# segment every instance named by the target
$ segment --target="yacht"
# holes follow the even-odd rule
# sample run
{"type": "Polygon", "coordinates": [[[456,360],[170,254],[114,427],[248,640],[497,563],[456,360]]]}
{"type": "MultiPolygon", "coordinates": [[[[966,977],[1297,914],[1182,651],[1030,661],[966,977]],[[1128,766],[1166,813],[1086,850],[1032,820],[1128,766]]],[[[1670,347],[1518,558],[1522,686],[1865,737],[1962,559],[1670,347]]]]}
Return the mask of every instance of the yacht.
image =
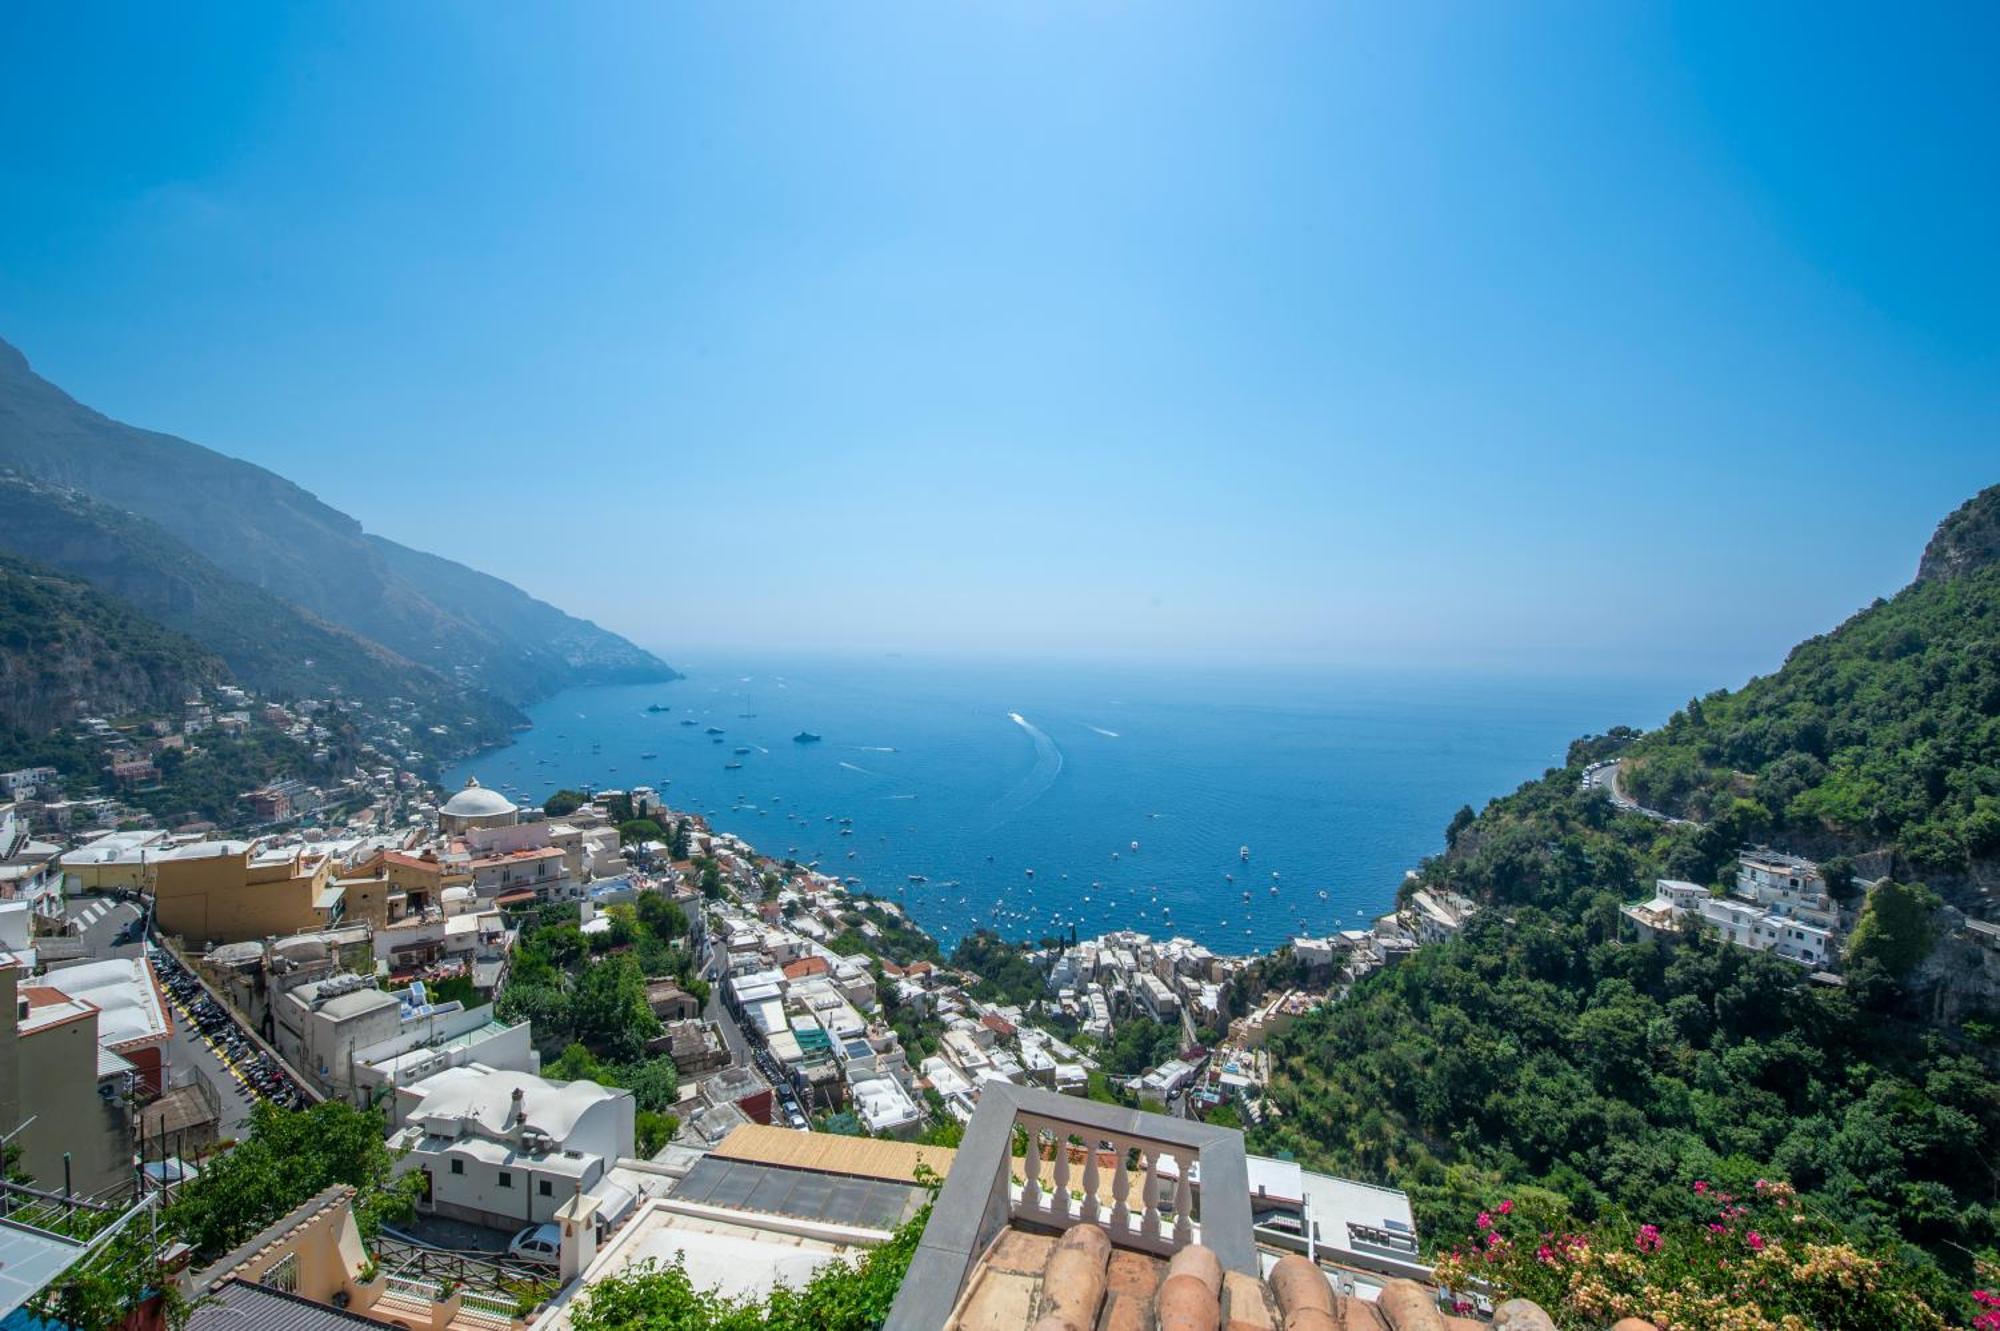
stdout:
{"type": "Polygon", "coordinates": [[[725,770],[739,770],[742,766],[742,762],[733,760],[724,764],[725,770]]]}
{"type": "Polygon", "coordinates": [[[746,755],[752,751],[750,747],[746,746],[738,746],[733,751],[737,756],[746,755]]]}
{"type": "Polygon", "coordinates": [[[1135,853],[1139,851],[1140,847],[1138,840],[1134,840],[1130,842],[1130,850],[1135,853]]]}
{"type": "Polygon", "coordinates": [[[710,735],[721,735],[725,733],[723,728],[716,726],[708,726],[704,732],[710,735]]]}
{"type": "Polygon", "coordinates": [[[639,755],[642,760],[650,760],[657,759],[658,755],[656,751],[646,751],[639,755]]]}
{"type": "Polygon", "coordinates": [[[1246,863],[1250,857],[1250,848],[1246,845],[1239,846],[1239,859],[1246,863]]]}
{"type": "Polygon", "coordinates": [[[806,731],[802,731],[793,737],[795,743],[812,743],[819,742],[822,737],[817,733],[806,731]]]}

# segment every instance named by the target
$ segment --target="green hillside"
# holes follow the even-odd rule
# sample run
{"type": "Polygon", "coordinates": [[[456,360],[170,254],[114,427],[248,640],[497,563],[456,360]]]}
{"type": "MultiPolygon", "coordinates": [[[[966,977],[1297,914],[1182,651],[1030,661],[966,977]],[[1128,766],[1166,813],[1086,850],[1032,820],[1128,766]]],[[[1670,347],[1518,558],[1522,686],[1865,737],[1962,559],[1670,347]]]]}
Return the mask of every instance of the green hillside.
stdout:
{"type": "Polygon", "coordinates": [[[1956,884],[2000,855],[2000,486],[1982,493],[1944,522],[1924,555],[1918,579],[1892,599],[1869,607],[1834,631],[1800,645],[1776,674],[1695,701],[1628,752],[1623,778],[1627,791],[1645,804],[1701,820],[1718,820],[1740,839],[1768,839],[1815,854],[1893,850],[1897,874],[1956,884]]]}
{"type": "Polygon", "coordinates": [[[259,588],[405,657],[518,704],[576,684],[673,679],[677,675],[662,661],[619,636],[565,613],[498,579],[366,533],[358,522],[279,475],[173,436],[127,425],[93,411],[36,374],[20,351],[0,340],[0,466],[54,486],[71,489],[153,521],[230,577],[259,588]]]}
{"type": "Polygon", "coordinates": [[[83,715],[177,710],[190,693],[230,679],[224,661],[192,639],[164,628],[80,580],[18,558],[0,554],[0,755],[7,749],[6,730],[45,732],[83,715]]]}
{"type": "MultiPolygon", "coordinates": [[[[398,696],[418,705],[428,723],[448,726],[445,737],[424,732],[412,739],[419,748],[442,756],[501,741],[523,718],[514,708],[481,691],[460,685],[229,575],[157,525],[68,490],[14,475],[0,474],[0,549],[28,557],[75,576],[212,650],[246,687],[276,698],[338,695],[376,703],[398,696]]],[[[0,709],[0,720],[21,727],[25,720],[0,709]]]]}
{"type": "Polygon", "coordinates": [[[1756,1179],[1788,1179],[1812,1211],[1936,1285],[1937,1307],[1962,1298],[1976,1252],[1992,1260],[2000,1225],[2000,1015],[1958,1007],[1951,1025],[1929,1024],[1909,968],[1935,935],[1927,893],[1895,883],[1868,898],[1839,987],[1813,983],[1801,966],[1697,936],[1668,945],[1632,942],[1617,909],[1665,876],[1716,883],[1746,839],[1817,851],[1894,849],[1896,873],[1939,872],[1969,909],[1983,909],[1976,883],[1993,862],[1994,799],[2000,792],[2000,577],[1992,535],[2000,491],[1988,491],[1942,526],[1914,586],[1798,649],[1774,676],[1698,701],[1655,736],[1618,732],[1576,742],[1564,767],[1452,822],[1445,851],[1422,866],[1419,877],[1486,903],[1462,935],[1372,976],[1273,1040],[1275,1121],[1258,1131],[1261,1147],[1411,1190],[1426,1232],[1448,1242],[1504,1196],[1574,1217],[1695,1226],[1713,1218],[1714,1201],[1694,1185],[1749,1194],[1756,1179]],[[1589,763],[1621,751],[1628,759],[1628,793],[1706,821],[1669,824],[1618,809],[1581,781],[1589,763]]]}

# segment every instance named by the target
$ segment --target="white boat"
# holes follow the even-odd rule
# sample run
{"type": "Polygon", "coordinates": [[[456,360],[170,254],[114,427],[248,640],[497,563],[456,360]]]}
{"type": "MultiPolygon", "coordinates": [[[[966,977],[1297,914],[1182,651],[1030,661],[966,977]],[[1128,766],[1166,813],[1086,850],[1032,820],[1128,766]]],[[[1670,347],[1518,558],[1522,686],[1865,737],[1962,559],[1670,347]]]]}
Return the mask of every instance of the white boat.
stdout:
{"type": "Polygon", "coordinates": [[[1135,853],[1139,851],[1140,845],[1137,840],[1130,841],[1130,850],[1135,853]]]}
{"type": "Polygon", "coordinates": [[[1250,857],[1250,848],[1246,845],[1239,846],[1239,860],[1246,862],[1250,857]]]}

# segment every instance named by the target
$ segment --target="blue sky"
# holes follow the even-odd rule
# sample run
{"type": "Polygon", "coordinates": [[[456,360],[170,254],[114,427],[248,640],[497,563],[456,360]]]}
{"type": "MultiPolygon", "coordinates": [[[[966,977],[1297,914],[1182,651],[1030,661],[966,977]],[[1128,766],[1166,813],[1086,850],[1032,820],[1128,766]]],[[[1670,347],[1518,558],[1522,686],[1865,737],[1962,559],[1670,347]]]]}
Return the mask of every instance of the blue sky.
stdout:
{"type": "Polygon", "coordinates": [[[8,6],[0,22],[0,333],[86,403],[278,469],[383,534],[487,569],[665,652],[808,646],[1026,654],[1202,655],[1709,674],[1728,683],[1905,580],[1934,521],[2000,473],[2000,12],[1988,6],[1109,4],[731,5],[8,6]]]}

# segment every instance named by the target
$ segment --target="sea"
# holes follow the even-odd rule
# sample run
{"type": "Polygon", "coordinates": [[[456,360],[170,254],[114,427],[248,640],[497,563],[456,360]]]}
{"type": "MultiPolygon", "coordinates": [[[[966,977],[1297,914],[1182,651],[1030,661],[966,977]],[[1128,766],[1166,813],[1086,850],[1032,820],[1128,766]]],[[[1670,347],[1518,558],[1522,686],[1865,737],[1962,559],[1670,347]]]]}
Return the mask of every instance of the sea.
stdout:
{"type": "Polygon", "coordinates": [[[983,663],[881,656],[726,660],[681,666],[687,677],[669,683],[572,689],[530,709],[532,730],[447,772],[450,788],[472,776],[526,804],[561,789],[655,787],[671,808],[697,812],[771,856],[793,858],[902,905],[946,948],[981,927],[1019,941],[1120,930],[1193,938],[1222,953],[1264,952],[1292,936],[1363,927],[1390,907],[1405,872],[1442,847],[1443,828],[1461,804],[1476,807],[1561,763],[1570,739],[1619,724],[1655,726],[1692,692],[1685,680],[1590,677],[1577,679],[1294,666],[983,663]]]}

